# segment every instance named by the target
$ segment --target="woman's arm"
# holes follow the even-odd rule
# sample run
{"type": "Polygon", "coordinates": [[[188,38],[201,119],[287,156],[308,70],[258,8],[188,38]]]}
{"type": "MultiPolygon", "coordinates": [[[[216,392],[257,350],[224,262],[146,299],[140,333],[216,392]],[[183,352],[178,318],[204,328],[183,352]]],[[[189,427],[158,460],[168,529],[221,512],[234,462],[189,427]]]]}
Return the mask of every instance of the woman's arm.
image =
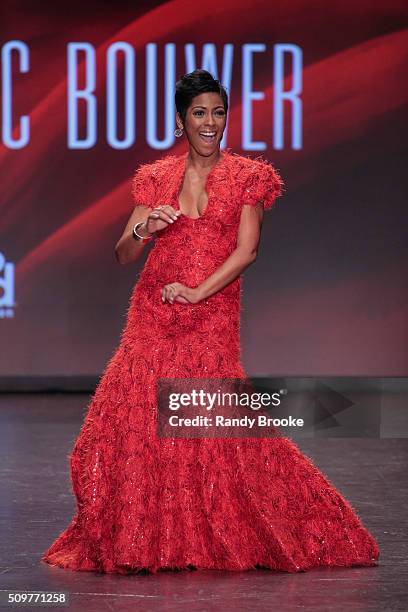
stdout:
{"type": "Polygon", "coordinates": [[[162,300],[172,303],[176,301],[186,303],[196,303],[205,299],[219,291],[232,282],[251,264],[256,260],[262,225],[264,211],[262,202],[258,202],[256,206],[248,205],[242,207],[237,239],[237,246],[231,254],[215,272],[208,277],[196,288],[190,288],[176,282],[165,286],[162,291],[162,300]]]}
{"type": "Polygon", "coordinates": [[[201,301],[219,291],[232,282],[250,265],[256,260],[263,218],[263,207],[261,202],[254,206],[244,205],[242,209],[237,239],[237,245],[235,249],[231,254],[217,270],[200,284],[196,289],[201,301]]]}
{"type": "Polygon", "coordinates": [[[175,210],[172,206],[168,205],[164,206],[159,212],[157,209],[152,210],[150,207],[138,204],[135,207],[133,212],[130,217],[122,235],[115,247],[115,253],[117,261],[121,264],[125,264],[137,261],[141,254],[146,243],[135,240],[133,236],[133,229],[136,223],[143,221],[145,222],[143,226],[139,227],[138,233],[143,236],[148,236],[165,227],[179,218],[180,212],[175,210]]]}

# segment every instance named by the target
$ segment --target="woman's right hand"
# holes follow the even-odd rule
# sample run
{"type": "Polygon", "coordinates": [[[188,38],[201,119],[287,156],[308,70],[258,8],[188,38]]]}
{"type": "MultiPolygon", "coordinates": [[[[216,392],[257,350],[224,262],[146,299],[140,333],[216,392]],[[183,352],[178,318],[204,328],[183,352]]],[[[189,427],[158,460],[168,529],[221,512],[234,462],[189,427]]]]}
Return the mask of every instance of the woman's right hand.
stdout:
{"type": "Polygon", "coordinates": [[[159,230],[166,228],[169,224],[173,224],[181,215],[181,211],[175,209],[170,205],[161,205],[154,208],[149,214],[145,222],[146,229],[149,233],[153,233],[159,230]]]}

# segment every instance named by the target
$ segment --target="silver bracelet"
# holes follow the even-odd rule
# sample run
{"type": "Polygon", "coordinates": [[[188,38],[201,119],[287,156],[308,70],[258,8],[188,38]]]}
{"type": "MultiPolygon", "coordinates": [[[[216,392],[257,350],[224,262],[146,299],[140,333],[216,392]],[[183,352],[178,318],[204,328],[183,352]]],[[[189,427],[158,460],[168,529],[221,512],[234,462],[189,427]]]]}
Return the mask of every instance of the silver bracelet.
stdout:
{"type": "Polygon", "coordinates": [[[153,236],[151,233],[150,236],[143,236],[139,234],[137,230],[140,229],[138,228],[144,224],[144,222],[143,221],[136,223],[133,229],[133,237],[138,241],[143,243],[148,242],[152,240],[153,236]]]}

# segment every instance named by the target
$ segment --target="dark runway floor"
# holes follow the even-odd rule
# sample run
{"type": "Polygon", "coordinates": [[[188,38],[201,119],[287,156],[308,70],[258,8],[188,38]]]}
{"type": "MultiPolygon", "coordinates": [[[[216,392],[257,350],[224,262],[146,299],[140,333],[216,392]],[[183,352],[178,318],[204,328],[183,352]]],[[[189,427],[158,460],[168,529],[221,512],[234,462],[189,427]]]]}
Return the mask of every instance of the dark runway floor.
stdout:
{"type": "MultiPolygon", "coordinates": [[[[381,439],[307,439],[297,442],[300,447],[329,478],[350,502],[380,544],[380,566],[369,568],[321,568],[298,574],[279,573],[266,570],[242,572],[199,571],[163,572],[156,575],[123,576],[78,572],[52,567],[40,560],[41,554],[67,525],[75,512],[75,501],[71,493],[67,456],[79,431],[89,396],[85,394],[3,394],[0,398],[1,440],[1,575],[0,596],[5,603],[8,591],[69,592],[70,602],[68,609],[82,611],[124,610],[165,611],[250,610],[377,611],[408,610],[407,582],[407,492],[408,440],[406,426],[406,410],[400,398],[388,397],[381,439]]],[[[0,609],[12,609],[9,604],[3,603],[0,609]]]]}

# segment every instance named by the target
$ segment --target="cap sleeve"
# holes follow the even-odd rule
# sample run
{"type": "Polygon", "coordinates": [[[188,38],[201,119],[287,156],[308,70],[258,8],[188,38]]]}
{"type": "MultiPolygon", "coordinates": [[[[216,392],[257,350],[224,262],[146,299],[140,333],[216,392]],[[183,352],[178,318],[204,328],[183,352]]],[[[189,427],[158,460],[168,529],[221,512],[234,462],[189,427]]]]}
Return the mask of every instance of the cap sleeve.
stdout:
{"type": "Polygon", "coordinates": [[[154,171],[153,172],[154,163],[147,163],[139,166],[132,178],[131,185],[131,193],[135,205],[142,205],[154,208],[155,196],[156,193],[154,171]]]}
{"type": "Polygon", "coordinates": [[[264,209],[270,209],[278,196],[282,195],[284,188],[284,184],[282,179],[278,172],[271,163],[263,159],[252,160],[252,162],[246,170],[243,183],[242,200],[242,204],[255,206],[257,202],[262,202],[264,209]]]}

